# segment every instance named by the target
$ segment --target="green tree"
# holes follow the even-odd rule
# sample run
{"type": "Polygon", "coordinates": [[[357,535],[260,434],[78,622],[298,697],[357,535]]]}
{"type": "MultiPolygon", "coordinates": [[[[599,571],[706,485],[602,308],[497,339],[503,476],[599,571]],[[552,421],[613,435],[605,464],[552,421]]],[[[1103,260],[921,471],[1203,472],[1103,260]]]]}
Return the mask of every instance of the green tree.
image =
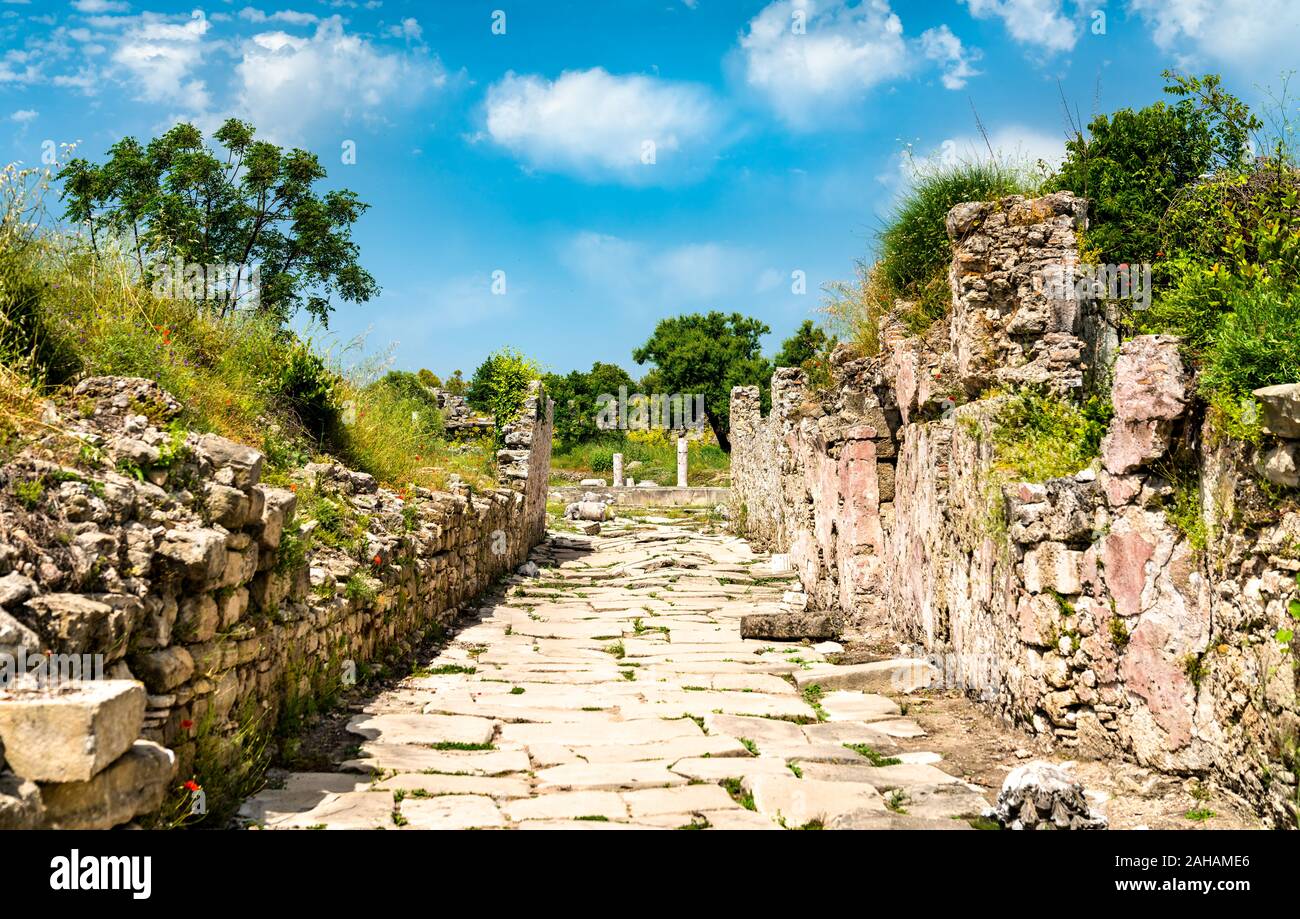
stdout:
{"type": "Polygon", "coordinates": [[[354,304],[370,300],[379,290],[374,278],[358,264],[359,251],[351,236],[352,226],[368,208],[352,191],[341,189],[318,194],[314,187],[327,176],[316,155],[300,149],[288,150],[256,139],[252,125],[230,118],[213,135],[225,153],[209,149],[199,128],[182,122],[144,146],[129,136],[112,145],[102,166],[75,158],[60,171],[67,218],[87,226],[96,251],[110,235],[122,239],[132,252],[146,282],[156,281],[178,261],[185,266],[203,266],[204,294],[198,297],[223,313],[249,305],[242,292],[251,282],[241,267],[233,279],[216,272],[216,266],[257,266],[256,307],[284,322],[301,308],[323,323],[328,321],[333,296],[354,304]]]}
{"type": "Polygon", "coordinates": [[[1217,75],[1189,79],[1167,72],[1165,91],[1179,100],[1171,105],[1163,101],[1137,111],[1125,108],[1110,115],[1098,115],[1088,126],[1088,137],[1081,133],[1066,142],[1067,158],[1052,184],[1090,199],[1088,245],[1103,263],[1155,261],[1161,251],[1161,223],[1182,190],[1216,169],[1241,170],[1249,160],[1247,139],[1262,126],[1243,103],[1223,90],[1217,75]]]}
{"type": "Polygon", "coordinates": [[[835,338],[829,336],[811,320],[805,320],[792,336],[785,341],[775,360],[775,367],[803,367],[808,362],[823,355],[833,348],[836,342],[835,338]]]}
{"type": "Polygon", "coordinates": [[[476,370],[468,386],[467,399],[472,407],[492,415],[495,422],[497,448],[503,445],[503,428],[518,418],[532,381],[539,378],[539,368],[535,362],[514,349],[505,348],[490,354],[476,370]]]}
{"type": "Polygon", "coordinates": [[[712,311],[706,314],[692,314],[661,320],[650,339],[632,354],[637,364],[654,363],[654,370],[646,376],[655,389],[669,394],[704,395],[709,421],[721,448],[730,453],[729,428],[729,404],[731,388],[742,385],[757,385],[766,394],[773,366],[762,356],[760,338],[771,330],[762,321],[736,313],[728,314],[712,311]]]}
{"type": "Polygon", "coordinates": [[[634,388],[634,381],[624,369],[615,364],[595,362],[589,372],[575,370],[566,375],[548,374],[543,378],[548,393],[555,403],[555,431],[557,439],[565,448],[597,438],[601,434],[596,425],[599,396],[606,395],[618,396],[620,387],[634,388]]]}

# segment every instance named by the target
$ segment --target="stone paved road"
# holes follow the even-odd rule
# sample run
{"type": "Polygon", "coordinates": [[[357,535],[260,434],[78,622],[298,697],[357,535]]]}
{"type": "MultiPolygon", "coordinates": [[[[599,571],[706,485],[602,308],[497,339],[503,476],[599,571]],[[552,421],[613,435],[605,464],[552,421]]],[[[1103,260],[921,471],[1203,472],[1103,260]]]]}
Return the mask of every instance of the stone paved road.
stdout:
{"type": "Polygon", "coordinates": [[[519,581],[462,627],[453,641],[418,673],[366,705],[348,724],[360,740],[361,754],[334,773],[293,773],[281,789],[266,790],[244,804],[243,818],[266,828],[672,828],[927,827],[964,829],[986,804],[976,790],[937,767],[938,755],[912,752],[889,758],[896,738],[923,734],[889,697],[831,686],[853,685],[849,668],[835,668],[812,647],[740,639],[738,618],[748,612],[776,612],[793,579],[775,576],[742,540],[659,524],[610,528],[598,538],[556,536],[534,554],[542,577],[519,581]]]}

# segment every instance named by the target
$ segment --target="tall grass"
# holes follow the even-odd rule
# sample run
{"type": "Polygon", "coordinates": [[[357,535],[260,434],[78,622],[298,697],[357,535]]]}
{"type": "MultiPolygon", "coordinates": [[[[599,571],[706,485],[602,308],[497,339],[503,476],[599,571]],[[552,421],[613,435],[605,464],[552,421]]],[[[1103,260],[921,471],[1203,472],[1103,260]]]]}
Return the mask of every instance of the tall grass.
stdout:
{"type": "Polygon", "coordinates": [[[866,356],[879,353],[879,320],[897,308],[899,319],[915,334],[923,333],[933,322],[947,315],[951,300],[947,276],[953,248],[946,229],[947,213],[957,204],[974,201],[988,201],[1014,194],[1037,195],[1043,182],[1026,166],[1010,160],[992,159],[953,163],[925,161],[913,166],[909,186],[877,235],[878,259],[872,263],[859,263],[854,281],[829,284],[823,309],[835,330],[866,356]]]}
{"type": "Polygon", "coordinates": [[[331,455],[390,484],[442,487],[451,471],[483,488],[494,481],[491,445],[452,446],[444,442],[436,409],[364,368],[357,370],[342,365],[348,351],[295,334],[270,318],[246,311],[223,316],[192,301],[157,296],[141,281],[136,264],[121,247],[101,238],[94,252],[78,235],[44,230],[32,218],[48,185],[28,172],[7,169],[0,177],[0,292],[0,361],[6,368],[4,412],[24,401],[18,382],[32,392],[51,391],[86,375],[140,376],[153,379],[182,402],[182,424],[193,430],[213,432],[262,449],[268,457],[268,478],[273,481],[307,460],[331,455]]]}

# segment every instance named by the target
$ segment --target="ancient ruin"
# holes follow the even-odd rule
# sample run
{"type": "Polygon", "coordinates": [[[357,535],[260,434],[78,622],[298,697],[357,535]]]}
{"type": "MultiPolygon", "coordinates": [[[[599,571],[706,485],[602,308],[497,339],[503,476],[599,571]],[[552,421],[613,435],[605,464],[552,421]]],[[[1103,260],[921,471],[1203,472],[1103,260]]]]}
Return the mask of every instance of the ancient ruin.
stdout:
{"type": "Polygon", "coordinates": [[[918,338],[887,317],[878,358],[837,351],[831,387],[815,392],[797,370],[779,369],[772,380],[772,412],[762,417],[755,387],[733,391],[733,515],[752,542],[788,554],[817,616],[797,614],[815,622],[833,615],[839,631],[908,644],[933,667],[933,684],[961,688],[1007,721],[1027,729],[1072,758],[1123,758],[1172,775],[1212,777],[1238,793],[1276,825],[1294,826],[1299,718],[1293,615],[1300,565],[1300,516],[1272,509],[1275,488],[1296,485],[1297,385],[1260,390],[1267,441],[1258,448],[1220,435],[1192,407],[1193,380],[1172,337],[1145,335],[1120,342],[1106,301],[1080,302],[1043,283],[1046,271],[1075,263],[1086,203],[1065,192],[1045,197],[960,205],[950,213],[952,311],[918,338]],[[1021,388],[1102,396],[1114,409],[1097,459],[1067,476],[1030,483],[1007,477],[999,467],[995,431],[1013,392],[1021,388]],[[1200,482],[1193,521],[1171,519],[1175,501],[1188,482],[1200,482]]]}

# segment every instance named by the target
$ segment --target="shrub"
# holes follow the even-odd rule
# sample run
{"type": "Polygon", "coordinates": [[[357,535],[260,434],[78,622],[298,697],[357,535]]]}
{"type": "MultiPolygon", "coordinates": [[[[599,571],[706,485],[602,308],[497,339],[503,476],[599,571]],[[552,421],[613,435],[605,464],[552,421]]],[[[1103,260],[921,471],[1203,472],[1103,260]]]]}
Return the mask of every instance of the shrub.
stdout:
{"type": "Polygon", "coordinates": [[[993,429],[997,469],[1018,480],[1036,482],[1074,474],[1085,468],[1100,454],[1100,443],[1112,414],[1111,406],[1093,397],[1081,407],[1054,395],[1028,390],[1009,397],[999,413],[993,429]]]}
{"type": "Polygon", "coordinates": [[[868,356],[876,356],[880,350],[879,331],[880,319],[894,308],[893,297],[884,282],[878,264],[869,266],[859,261],[855,280],[846,282],[830,282],[824,289],[826,297],[821,310],[827,316],[830,327],[852,344],[859,353],[868,356]]]}
{"type": "Polygon", "coordinates": [[[991,200],[1014,194],[1032,194],[1037,189],[1025,170],[997,160],[921,167],[887,225],[879,235],[879,263],[867,277],[881,287],[872,297],[891,303],[896,299],[909,300],[915,305],[901,317],[914,332],[923,331],[931,322],[946,315],[951,301],[947,274],[952,255],[952,244],[946,230],[946,217],[953,206],[966,202],[991,200]]]}
{"type": "Polygon", "coordinates": [[[1271,288],[1262,287],[1236,294],[1230,301],[1231,311],[1222,317],[1211,345],[1204,356],[1201,381],[1203,390],[1231,397],[1238,401],[1256,388],[1300,380],[1300,289],[1281,292],[1271,288]]]}
{"type": "Polygon", "coordinates": [[[1136,112],[1127,108],[1109,115],[1098,115],[1088,126],[1088,137],[1079,132],[1066,143],[1067,157],[1051,184],[1052,188],[1069,190],[1090,200],[1088,241],[1099,262],[1115,263],[1154,261],[1161,250],[1161,221],[1182,190],[1216,168],[1240,170],[1246,162],[1248,134],[1261,126],[1241,102],[1223,90],[1218,77],[1184,78],[1166,72],[1166,93],[1179,98],[1174,104],[1159,102],[1136,112]]]}
{"type": "Polygon", "coordinates": [[[339,377],[326,367],[324,360],[313,351],[307,342],[295,341],[286,351],[281,369],[275,383],[278,395],[290,405],[305,429],[319,439],[324,437],[327,430],[338,418],[334,399],[339,377]]]}
{"type": "Polygon", "coordinates": [[[529,384],[539,377],[539,369],[536,363],[514,349],[505,348],[492,354],[477,368],[470,382],[467,398],[471,406],[491,414],[495,421],[497,447],[503,446],[503,428],[517,419],[527,396],[529,384]]]}

